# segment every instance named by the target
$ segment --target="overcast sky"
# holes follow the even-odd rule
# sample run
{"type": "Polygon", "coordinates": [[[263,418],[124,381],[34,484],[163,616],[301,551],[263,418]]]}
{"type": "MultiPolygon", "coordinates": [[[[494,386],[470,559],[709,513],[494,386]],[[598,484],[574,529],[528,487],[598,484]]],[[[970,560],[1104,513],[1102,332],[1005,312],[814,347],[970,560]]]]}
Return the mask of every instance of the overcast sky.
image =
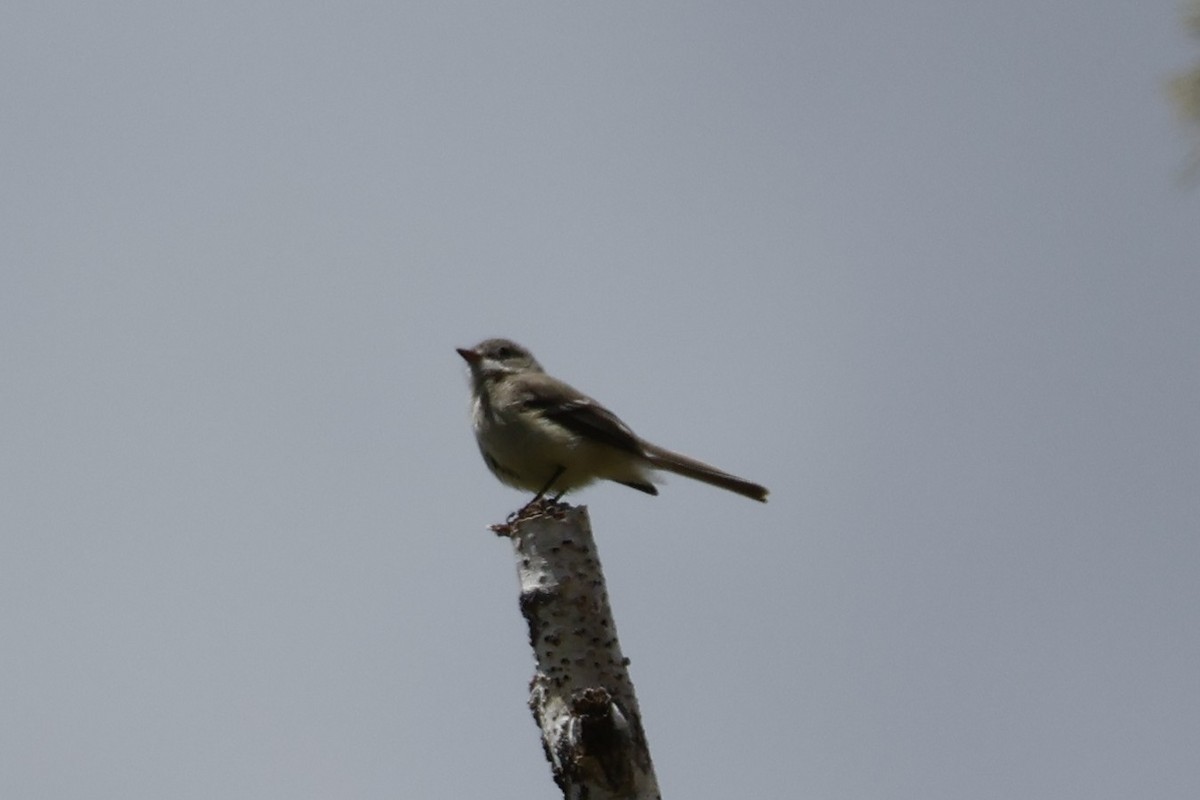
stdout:
{"type": "Polygon", "coordinates": [[[589,507],[664,798],[1027,799],[1200,798],[1200,189],[1182,180],[1190,145],[1165,99],[1165,81],[1198,58],[1175,2],[390,3],[8,2],[0,20],[0,797],[194,799],[557,797],[526,704],[531,666],[509,544],[486,531],[527,498],[493,481],[469,434],[465,369],[453,349],[498,334],[526,343],[548,369],[610,406],[645,437],[770,486],[768,506],[674,477],[656,499],[609,483],[576,496],[589,507]]]}

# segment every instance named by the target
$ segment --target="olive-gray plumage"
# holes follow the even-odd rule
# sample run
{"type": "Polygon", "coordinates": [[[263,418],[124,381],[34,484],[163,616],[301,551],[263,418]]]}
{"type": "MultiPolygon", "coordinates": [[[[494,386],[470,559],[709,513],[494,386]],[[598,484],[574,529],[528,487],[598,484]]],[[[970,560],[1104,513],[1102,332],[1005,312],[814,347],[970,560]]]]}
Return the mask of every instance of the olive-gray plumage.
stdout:
{"type": "Polygon", "coordinates": [[[547,374],[529,351],[509,339],[488,339],[472,348],[457,351],[469,365],[472,393],[472,422],[477,442],[486,464],[501,482],[532,492],[562,494],[603,478],[652,494],[658,493],[651,479],[654,469],[666,470],[765,502],[768,492],[766,488],[641,439],[611,411],[569,385],[547,374]]]}

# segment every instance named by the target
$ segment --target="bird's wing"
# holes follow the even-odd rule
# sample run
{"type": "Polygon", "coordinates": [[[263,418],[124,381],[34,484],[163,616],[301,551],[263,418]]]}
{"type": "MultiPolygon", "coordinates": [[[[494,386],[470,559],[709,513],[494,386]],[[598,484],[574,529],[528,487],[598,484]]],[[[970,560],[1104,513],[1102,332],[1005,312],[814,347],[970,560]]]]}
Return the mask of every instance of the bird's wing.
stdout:
{"type": "Polygon", "coordinates": [[[614,414],[597,402],[566,384],[546,374],[532,374],[521,377],[523,381],[520,391],[520,403],[525,408],[537,411],[576,434],[584,437],[636,455],[645,456],[642,444],[633,431],[614,414]]]}

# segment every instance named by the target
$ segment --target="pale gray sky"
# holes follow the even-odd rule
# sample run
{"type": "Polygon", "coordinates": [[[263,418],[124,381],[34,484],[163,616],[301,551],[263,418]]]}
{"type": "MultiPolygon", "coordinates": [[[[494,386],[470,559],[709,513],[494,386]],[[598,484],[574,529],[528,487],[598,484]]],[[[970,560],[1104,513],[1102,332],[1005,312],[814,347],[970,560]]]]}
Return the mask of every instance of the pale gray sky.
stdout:
{"type": "Polygon", "coordinates": [[[950,3],[209,3],[8,3],[0,32],[0,700],[0,796],[7,798],[369,798],[556,797],[525,702],[531,668],[508,545],[485,530],[526,499],[489,476],[469,436],[464,369],[453,349],[498,334],[527,343],[549,369],[610,405],[643,435],[770,486],[767,507],[676,478],[654,499],[612,484],[585,491],[665,798],[1114,799],[1200,797],[1200,192],[1179,182],[1189,149],[1162,92],[1166,79],[1196,59],[1173,2],[950,3]]]}

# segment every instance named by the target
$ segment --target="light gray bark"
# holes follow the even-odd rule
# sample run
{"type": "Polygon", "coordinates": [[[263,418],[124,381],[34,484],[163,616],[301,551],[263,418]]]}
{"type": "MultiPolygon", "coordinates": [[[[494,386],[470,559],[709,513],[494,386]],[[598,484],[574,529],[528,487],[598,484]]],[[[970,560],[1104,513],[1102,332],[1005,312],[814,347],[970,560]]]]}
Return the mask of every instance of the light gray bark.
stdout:
{"type": "Polygon", "coordinates": [[[525,509],[512,523],[494,528],[513,542],[520,586],[519,606],[528,626],[536,663],[529,704],[542,735],[543,747],[556,782],[568,800],[661,799],[633,687],[617,637],[601,567],[585,507],[544,503],[525,509]]]}

